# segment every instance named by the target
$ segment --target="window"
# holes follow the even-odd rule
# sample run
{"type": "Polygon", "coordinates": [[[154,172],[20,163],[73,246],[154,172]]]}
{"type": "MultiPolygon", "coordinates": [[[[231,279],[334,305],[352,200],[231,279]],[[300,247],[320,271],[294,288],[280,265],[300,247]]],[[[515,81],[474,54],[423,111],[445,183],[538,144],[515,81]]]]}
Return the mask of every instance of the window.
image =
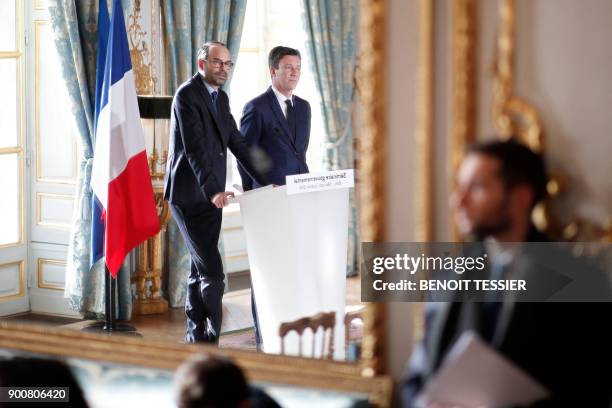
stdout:
{"type": "Polygon", "coordinates": [[[20,244],[23,237],[23,186],[24,180],[23,157],[23,99],[24,93],[22,77],[23,67],[21,46],[18,34],[23,29],[19,27],[20,13],[17,1],[4,0],[0,2],[0,90],[0,150],[0,189],[3,193],[3,197],[0,201],[0,247],[20,244]]]}
{"type": "Polygon", "coordinates": [[[76,186],[79,159],[78,134],[66,83],[63,77],[63,68],[57,48],[48,10],[49,2],[44,0],[25,2],[25,26],[27,33],[24,56],[24,71],[25,103],[27,139],[26,195],[27,243],[28,256],[26,269],[30,285],[28,289],[29,309],[34,312],[56,313],[66,315],[74,314],[63,295],[67,262],[69,237],[75,203],[74,195],[76,186]]]}
{"type": "MultiPolygon", "coordinates": [[[[320,98],[316,85],[312,68],[306,47],[307,37],[302,21],[302,5],[300,0],[248,0],[241,42],[241,47],[237,57],[235,69],[230,86],[230,100],[232,112],[238,124],[245,104],[250,100],[265,91],[271,83],[267,60],[269,51],[275,46],[282,45],[298,49],[301,53],[302,68],[300,81],[294,93],[310,102],[312,111],[311,132],[307,160],[311,172],[322,171],[322,163],[324,126],[320,108],[320,98]]],[[[237,170],[236,160],[232,157],[228,188],[235,184],[241,185],[241,180],[237,170]]]]}
{"type": "Polygon", "coordinates": [[[0,202],[0,316],[19,313],[29,309],[26,280],[27,254],[25,220],[25,184],[27,179],[25,168],[26,163],[25,140],[25,99],[26,91],[24,78],[25,58],[24,45],[23,2],[19,0],[1,0],[0,5],[0,184],[2,195],[0,202]]]}
{"type": "Polygon", "coordinates": [[[46,3],[40,2],[30,11],[30,40],[28,44],[28,67],[27,74],[30,99],[27,104],[28,118],[28,138],[32,160],[29,185],[32,212],[30,216],[30,241],[34,243],[61,245],[64,251],[68,243],[74,205],[74,195],[78,173],[79,152],[78,143],[79,139],[71,103],[62,70],[62,63],[55,44],[55,36],[51,25],[46,3]]]}

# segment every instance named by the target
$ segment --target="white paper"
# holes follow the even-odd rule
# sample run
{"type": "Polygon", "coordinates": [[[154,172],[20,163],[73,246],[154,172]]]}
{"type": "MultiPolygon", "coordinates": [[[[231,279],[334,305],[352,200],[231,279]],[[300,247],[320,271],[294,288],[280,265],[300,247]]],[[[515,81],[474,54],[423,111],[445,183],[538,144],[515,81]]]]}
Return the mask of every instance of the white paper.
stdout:
{"type": "Polygon", "coordinates": [[[286,176],[286,186],[288,195],[308,193],[336,189],[345,189],[354,187],[354,169],[346,169],[344,170],[339,170],[316,173],[309,173],[286,176]]]}
{"type": "Polygon", "coordinates": [[[465,408],[492,408],[515,405],[526,405],[549,396],[549,391],[527,373],[488,345],[473,332],[466,332],[459,339],[448,354],[437,374],[427,383],[423,392],[419,398],[419,404],[424,406],[436,402],[441,404],[456,405],[465,408]]]}

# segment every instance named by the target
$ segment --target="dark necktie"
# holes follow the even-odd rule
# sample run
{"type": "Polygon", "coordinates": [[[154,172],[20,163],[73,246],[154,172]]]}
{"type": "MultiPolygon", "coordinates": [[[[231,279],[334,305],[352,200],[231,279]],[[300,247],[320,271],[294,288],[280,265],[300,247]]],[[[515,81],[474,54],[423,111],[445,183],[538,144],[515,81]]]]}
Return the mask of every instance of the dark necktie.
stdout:
{"type": "Polygon", "coordinates": [[[289,128],[291,133],[291,137],[292,137],[294,141],[296,137],[296,129],[295,110],[292,103],[290,99],[285,99],[285,103],[287,107],[287,114],[286,116],[289,128]]]}
{"type": "MultiPolygon", "coordinates": [[[[499,294],[489,293],[481,304],[482,322],[482,337],[488,341],[492,341],[498,321],[500,311],[503,304],[499,294]]],[[[491,268],[490,279],[496,280],[500,280],[505,278],[506,271],[507,267],[493,261],[491,268]]]]}
{"type": "Polygon", "coordinates": [[[211,94],[212,100],[213,109],[214,109],[216,115],[218,112],[217,106],[217,102],[218,92],[217,91],[213,91],[211,94]]]}

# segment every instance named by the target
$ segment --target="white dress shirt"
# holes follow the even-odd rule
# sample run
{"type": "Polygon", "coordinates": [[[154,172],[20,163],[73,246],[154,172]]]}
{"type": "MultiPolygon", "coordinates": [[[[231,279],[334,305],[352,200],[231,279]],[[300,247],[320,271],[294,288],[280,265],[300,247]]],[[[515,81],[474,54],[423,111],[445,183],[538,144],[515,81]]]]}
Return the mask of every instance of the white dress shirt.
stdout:
{"type": "Polygon", "coordinates": [[[272,89],[277,99],[284,116],[287,117],[287,106],[285,102],[288,99],[292,100],[291,101],[292,107],[294,104],[293,99],[293,95],[289,98],[284,95],[279,91],[272,85],[272,89]]]}
{"type": "Polygon", "coordinates": [[[215,92],[217,92],[217,96],[219,94],[219,90],[217,89],[216,89],[205,80],[203,76],[202,77],[203,81],[209,93],[212,97],[212,93],[215,92]]]}
{"type": "MultiPolygon", "coordinates": [[[[519,255],[522,247],[522,243],[514,242],[500,242],[493,238],[489,237],[484,240],[484,246],[488,255],[488,262],[491,266],[495,265],[499,268],[506,269],[510,269],[505,271],[507,274],[511,274],[512,264],[519,255]]],[[[489,279],[505,279],[510,278],[510,276],[490,276],[489,279]]]]}

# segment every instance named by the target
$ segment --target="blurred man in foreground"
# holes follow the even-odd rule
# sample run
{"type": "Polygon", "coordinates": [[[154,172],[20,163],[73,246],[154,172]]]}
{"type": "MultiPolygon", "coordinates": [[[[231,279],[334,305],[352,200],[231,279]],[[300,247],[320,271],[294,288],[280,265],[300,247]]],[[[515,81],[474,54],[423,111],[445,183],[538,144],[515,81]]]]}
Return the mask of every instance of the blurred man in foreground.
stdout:
{"type": "Polygon", "coordinates": [[[229,359],[210,355],[196,355],[182,365],[177,371],[175,379],[175,400],[179,408],[281,408],[278,404],[262,390],[248,385],[246,378],[241,369],[229,359]]]}
{"type": "MultiPolygon", "coordinates": [[[[414,407],[417,395],[436,373],[447,354],[460,336],[467,331],[474,331],[488,344],[534,378],[550,391],[550,398],[536,403],[533,407],[609,407],[612,384],[609,376],[599,374],[611,364],[611,337],[608,322],[599,316],[608,316],[612,309],[609,303],[535,303],[496,299],[498,301],[438,303],[428,304],[427,325],[423,341],[415,347],[401,391],[404,407],[414,407]]],[[[542,157],[515,141],[495,141],[476,145],[469,151],[460,167],[453,202],[458,227],[463,235],[483,242],[490,257],[489,276],[493,279],[499,279],[514,269],[531,268],[521,273],[537,277],[542,271],[536,262],[526,267],[516,246],[507,243],[547,241],[546,237],[537,231],[531,222],[531,213],[534,207],[546,194],[547,177],[542,157]]],[[[446,407],[434,403],[432,407],[446,407]]]]}

